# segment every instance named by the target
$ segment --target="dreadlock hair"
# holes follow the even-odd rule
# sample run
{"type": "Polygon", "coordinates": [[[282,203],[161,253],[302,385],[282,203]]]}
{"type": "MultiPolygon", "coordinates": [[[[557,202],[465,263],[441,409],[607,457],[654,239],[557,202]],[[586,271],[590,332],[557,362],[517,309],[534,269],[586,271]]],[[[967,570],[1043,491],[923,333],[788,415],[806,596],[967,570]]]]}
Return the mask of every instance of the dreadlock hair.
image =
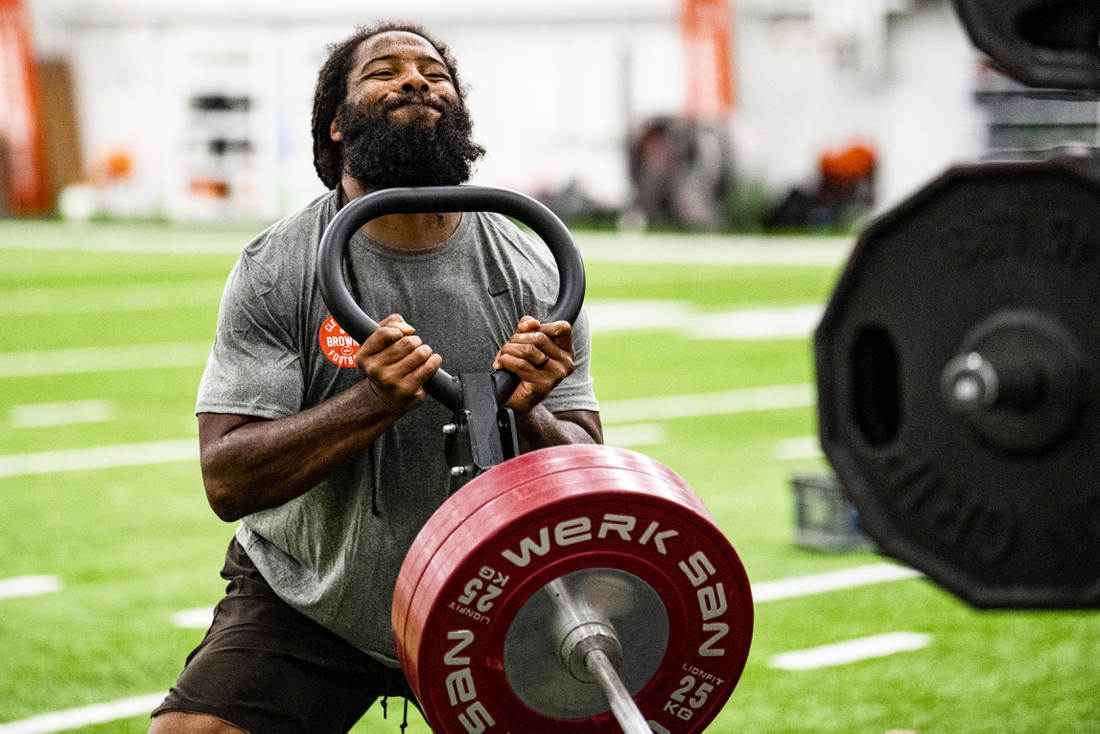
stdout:
{"type": "Polygon", "coordinates": [[[347,80],[357,49],[367,39],[386,32],[408,32],[422,37],[436,49],[448,69],[460,101],[464,100],[466,90],[459,80],[455,60],[447,46],[432,36],[421,25],[400,21],[384,21],[368,26],[359,26],[352,35],[340,42],[328,46],[329,56],[319,73],[313,106],[312,125],[314,164],[321,181],[331,190],[336,188],[341,180],[343,169],[341,145],[330,138],[330,127],[347,95],[347,80]]]}

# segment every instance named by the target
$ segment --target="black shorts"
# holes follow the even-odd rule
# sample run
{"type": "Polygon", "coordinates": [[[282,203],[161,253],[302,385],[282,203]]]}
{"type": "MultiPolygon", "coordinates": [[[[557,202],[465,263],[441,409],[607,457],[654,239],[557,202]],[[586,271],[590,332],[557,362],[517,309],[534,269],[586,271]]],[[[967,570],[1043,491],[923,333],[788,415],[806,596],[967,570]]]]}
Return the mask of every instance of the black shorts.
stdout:
{"type": "Polygon", "coordinates": [[[401,670],[385,666],[278,598],[234,537],[228,549],[222,576],[230,582],[225,596],[215,608],[213,623],[201,643],[188,657],[181,677],[152,716],[170,712],[183,712],[212,715],[253,734],[348,731],[379,697],[399,696],[416,701],[401,670]]]}

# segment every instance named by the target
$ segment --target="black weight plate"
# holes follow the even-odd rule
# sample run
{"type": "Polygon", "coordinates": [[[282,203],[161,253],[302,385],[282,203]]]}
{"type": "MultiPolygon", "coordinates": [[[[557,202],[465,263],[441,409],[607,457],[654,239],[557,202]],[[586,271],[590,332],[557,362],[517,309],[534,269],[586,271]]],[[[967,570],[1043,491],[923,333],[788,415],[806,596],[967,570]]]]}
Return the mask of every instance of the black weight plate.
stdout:
{"type": "Polygon", "coordinates": [[[1039,88],[1100,90],[1100,50],[1097,40],[1100,35],[1100,2],[1085,0],[954,0],[956,9],[974,44],[988,55],[1008,74],[1022,83],[1039,88]]]}
{"type": "Polygon", "coordinates": [[[821,441],[868,533],[884,552],[918,569],[972,605],[983,608],[1094,608],[1100,606],[1100,456],[1097,304],[1100,292],[1100,177],[1097,161],[1064,158],[1045,162],[957,166],[871,226],[860,239],[815,335],[821,441]],[[941,374],[982,322],[1006,310],[1025,310],[1056,322],[1073,339],[1081,355],[1080,412],[1056,443],[1030,452],[995,450],[965,416],[951,409],[941,393],[941,374]]]}

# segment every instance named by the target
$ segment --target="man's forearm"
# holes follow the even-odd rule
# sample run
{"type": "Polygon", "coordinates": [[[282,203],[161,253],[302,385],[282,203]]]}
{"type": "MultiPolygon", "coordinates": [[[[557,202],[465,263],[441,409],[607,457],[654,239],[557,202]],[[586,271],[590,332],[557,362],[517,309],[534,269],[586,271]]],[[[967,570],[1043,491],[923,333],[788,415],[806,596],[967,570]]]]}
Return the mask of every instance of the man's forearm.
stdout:
{"type": "Polygon", "coordinates": [[[231,521],[260,510],[277,507],[303,494],[328,476],[336,468],[362,451],[392,426],[403,413],[386,406],[376,398],[367,380],[313,408],[283,419],[269,421],[244,419],[236,425],[224,421],[242,417],[211,414],[200,414],[201,463],[208,499],[216,514],[224,520],[231,521]]]}
{"type": "Polygon", "coordinates": [[[521,453],[556,445],[602,443],[602,430],[598,413],[587,411],[571,411],[553,414],[541,404],[528,411],[515,413],[515,420],[521,453]]]}

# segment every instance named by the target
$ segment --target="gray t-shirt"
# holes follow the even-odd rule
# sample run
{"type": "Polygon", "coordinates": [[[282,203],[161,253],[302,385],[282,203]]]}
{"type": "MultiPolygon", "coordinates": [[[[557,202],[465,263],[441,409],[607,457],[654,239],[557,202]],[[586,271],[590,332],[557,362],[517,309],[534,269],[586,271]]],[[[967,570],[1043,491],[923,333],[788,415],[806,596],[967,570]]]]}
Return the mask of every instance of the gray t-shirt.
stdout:
{"type": "MultiPolygon", "coordinates": [[[[451,413],[431,398],[403,417],[370,448],[303,495],[279,507],[243,518],[236,535],[275,593],[297,609],[386,664],[397,665],[389,620],[392,597],[401,563],[420,528],[447,497],[450,477],[444,458],[443,427],[451,413]]],[[[331,192],[262,233],[246,247],[229,277],[221,303],[215,343],[199,389],[196,412],[229,413],[281,419],[321,403],[364,379],[354,364],[356,347],[332,320],[315,284],[316,252],[323,231],[336,212],[335,194],[331,192]]],[[[544,318],[557,295],[557,271],[550,252],[498,214],[463,214],[458,230],[445,242],[427,249],[408,250],[386,247],[357,232],[348,251],[365,312],[377,320],[398,312],[442,358],[448,373],[487,372],[500,345],[508,340],[523,314],[544,318]]],[[[589,373],[590,340],[584,312],[574,325],[575,371],[543,403],[550,411],[598,410],[589,373]]]]}

